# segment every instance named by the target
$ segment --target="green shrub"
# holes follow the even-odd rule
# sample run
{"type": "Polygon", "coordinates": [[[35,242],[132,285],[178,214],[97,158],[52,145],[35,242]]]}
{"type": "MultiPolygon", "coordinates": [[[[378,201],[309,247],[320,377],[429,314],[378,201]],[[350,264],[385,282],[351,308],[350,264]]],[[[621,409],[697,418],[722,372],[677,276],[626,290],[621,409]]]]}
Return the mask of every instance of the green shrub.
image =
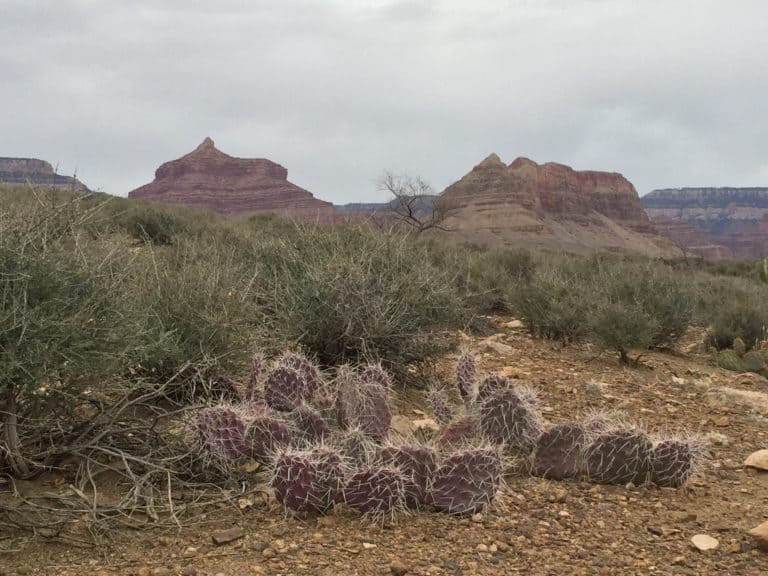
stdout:
{"type": "Polygon", "coordinates": [[[746,353],[742,359],[742,362],[746,371],[757,373],[762,373],[766,368],[766,362],[762,354],[757,351],[753,350],[746,353]]]}
{"type": "Polygon", "coordinates": [[[745,368],[741,358],[732,350],[726,349],[724,350],[720,350],[716,355],[714,359],[716,365],[727,370],[738,372],[744,372],[745,368]]]}
{"type": "Polygon", "coordinates": [[[453,284],[452,271],[433,265],[428,247],[403,236],[346,228],[323,229],[306,226],[296,228],[292,238],[263,243],[258,247],[259,277],[268,279],[269,288],[264,291],[265,323],[272,335],[286,341],[299,343],[325,363],[335,363],[353,359],[381,359],[395,370],[402,371],[407,363],[420,360],[434,352],[437,340],[428,333],[444,326],[459,324],[467,315],[453,284]]]}
{"type": "Polygon", "coordinates": [[[717,349],[732,348],[737,337],[742,340],[747,350],[751,349],[766,338],[766,330],[768,326],[768,308],[765,304],[767,295],[750,289],[736,291],[735,285],[731,297],[718,302],[711,318],[712,330],[709,343],[717,349]]]}
{"type": "Polygon", "coordinates": [[[591,314],[589,325],[591,337],[602,345],[615,350],[619,353],[622,362],[629,362],[629,349],[636,348],[648,349],[653,343],[655,337],[659,330],[659,326],[654,316],[648,313],[637,303],[618,301],[620,302],[606,302],[599,304],[591,314]]]}
{"type": "Polygon", "coordinates": [[[513,295],[513,308],[532,335],[568,343],[579,339],[586,333],[590,306],[586,283],[583,276],[568,270],[550,264],[537,269],[530,281],[520,284],[513,295]]]}
{"type": "Polygon", "coordinates": [[[151,206],[137,205],[124,216],[124,226],[129,235],[137,239],[157,245],[168,245],[173,243],[175,237],[186,231],[186,226],[183,218],[179,214],[174,214],[171,209],[159,206],[151,206]]]}

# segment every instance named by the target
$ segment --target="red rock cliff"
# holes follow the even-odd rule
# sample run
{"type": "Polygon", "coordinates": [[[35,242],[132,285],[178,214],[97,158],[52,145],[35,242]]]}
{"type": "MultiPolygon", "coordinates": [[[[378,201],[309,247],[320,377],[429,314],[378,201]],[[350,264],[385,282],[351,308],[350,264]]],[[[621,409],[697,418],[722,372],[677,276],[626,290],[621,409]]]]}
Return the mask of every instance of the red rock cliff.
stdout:
{"type": "Polygon", "coordinates": [[[475,203],[489,206],[495,204],[517,204],[542,216],[565,217],[571,219],[582,219],[596,212],[636,231],[654,233],[654,228],[642,207],[634,186],[620,174],[596,171],[576,171],[565,165],[551,162],[540,165],[526,158],[519,157],[507,167],[496,154],[492,154],[477,166],[467,175],[444,191],[443,196],[461,204],[475,203]]]}
{"type": "Polygon", "coordinates": [[[162,164],[157,170],[153,182],[129,192],[131,198],[205,208],[227,215],[237,215],[261,212],[271,212],[294,218],[328,220],[333,216],[333,205],[317,199],[309,192],[287,181],[287,169],[266,159],[246,159],[232,157],[218,150],[210,138],[206,138],[194,151],[178,159],[162,164]]]}
{"type": "Polygon", "coordinates": [[[589,251],[597,249],[636,252],[657,256],[674,255],[677,251],[669,241],[660,237],[642,207],[634,186],[620,174],[595,171],[578,171],[558,163],[538,164],[526,158],[519,158],[506,166],[496,154],[491,154],[461,179],[444,190],[439,199],[457,211],[450,224],[466,238],[484,243],[508,245],[526,245],[556,250],[589,251]]]}

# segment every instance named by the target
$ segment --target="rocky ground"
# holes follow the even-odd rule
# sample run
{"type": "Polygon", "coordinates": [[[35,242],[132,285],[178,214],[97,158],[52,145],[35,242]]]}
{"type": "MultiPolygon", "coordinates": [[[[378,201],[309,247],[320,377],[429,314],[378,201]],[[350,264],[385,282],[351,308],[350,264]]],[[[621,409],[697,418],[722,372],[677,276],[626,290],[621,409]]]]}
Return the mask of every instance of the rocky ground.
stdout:
{"type": "MultiPolygon", "coordinates": [[[[433,512],[399,517],[381,524],[372,524],[341,508],[329,516],[307,520],[285,517],[276,501],[266,496],[241,508],[229,506],[209,510],[179,530],[123,530],[99,547],[79,547],[14,533],[0,534],[0,574],[248,575],[347,574],[471,575],[476,574],[709,574],[754,575],[767,573],[768,556],[746,532],[768,519],[768,475],[742,464],[751,453],[768,446],[768,381],[756,375],[740,375],[712,367],[700,345],[702,334],[691,334],[677,354],[649,353],[641,358],[639,367],[624,367],[611,355],[586,346],[561,347],[531,339],[510,319],[494,319],[499,334],[467,343],[479,351],[480,367],[526,381],[538,390],[545,417],[552,423],[568,420],[594,409],[622,410],[653,433],[682,429],[704,435],[710,442],[709,457],[687,488],[680,490],[597,485],[512,477],[487,513],[470,518],[455,518],[433,512]],[[718,541],[715,549],[699,550],[691,540],[704,534],[718,541]],[[212,536],[235,540],[216,545],[212,536]]],[[[421,394],[410,393],[399,398],[400,426],[422,418],[428,410],[421,394]]],[[[456,361],[453,357],[444,359],[446,371],[456,361]]]]}

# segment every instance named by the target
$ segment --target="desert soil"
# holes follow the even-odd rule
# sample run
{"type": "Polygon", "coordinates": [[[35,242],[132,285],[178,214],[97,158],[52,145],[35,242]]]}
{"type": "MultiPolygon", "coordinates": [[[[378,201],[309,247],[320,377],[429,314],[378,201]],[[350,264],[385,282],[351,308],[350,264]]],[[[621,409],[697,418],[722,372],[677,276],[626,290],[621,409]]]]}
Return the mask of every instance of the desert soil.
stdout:
{"type": "MultiPolygon", "coordinates": [[[[507,318],[493,318],[498,334],[466,342],[477,349],[483,372],[497,371],[529,383],[537,389],[546,419],[557,424],[595,409],[622,410],[653,433],[683,429],[709,436],[711,441],[708,459],[686,488],[678,490],[651,487],[599,486],[581,482],[553,482],[539,479],[512,477],[487,513],[470,518],[456,518],[430,512],[398,517],[381,525],[367,522],[344,508],[324,517],[305,520],[285,517],[279,505],[268,496],[242,509],[231,506],[210,510],[180,529],[123,530],[98,547],[78,547],[24,534],[0,534],[0,574],[265,575],[354,575],[381,574],[440,575],[509,574],[557,575],[706,574],[755,575],[768,573],[768,554],[757,547],[746,531],[768,519],[768,475],[742,466],[748,454],[768,446],[768,381],[756,375],[741,375],[714,368],[700,344],[702,333],[692,333],[675,354],[649,353],[641,358],[641,367],[624,367],[610,354],[585,346],[562,347],[532,339],[507,318]],[[212,535],[230,528],[240,528],[244,536],[226,545],[214,545],[212,535]],[[696,534],[708,534],[720,543],[716,549],[700,552],[690,541],[696,534]],[[602,383],[602,394],[596,394],[590,382],[602,383]]],[[[398,404],[400,415],[415,420],[424,418],[418,411],[428,412],[421,393],[402,394],[398,404]]],[[[449,374],[456,356],[446,358],[442,368],[449,374]]]]}

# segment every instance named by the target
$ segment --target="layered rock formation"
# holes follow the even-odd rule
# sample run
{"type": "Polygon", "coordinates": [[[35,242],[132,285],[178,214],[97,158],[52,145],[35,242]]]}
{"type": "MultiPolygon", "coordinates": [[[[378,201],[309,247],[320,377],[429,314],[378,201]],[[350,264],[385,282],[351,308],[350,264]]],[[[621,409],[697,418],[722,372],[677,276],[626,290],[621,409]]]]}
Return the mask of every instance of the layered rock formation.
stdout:
{"type": "MultiPolygon", "coordinates": [[[[683,188],[655,190],[642,198],[642,203],[646,211],[654,222],[658,222],[663,229],[669,221],[681,222],[698,230],[711,240],[714,244],[722,246],[729,251],[729,255],[737,258],[748,259],[760,258],[768,255],[768,188],[683,188]]],[[[695,248],[695,240],[687,248],[695,248]]]]}
{"type": "Polygon", "coordinates": [[[642,207],[633,185],[620,174],[594,171],[576,171],[565,165],[554,163],[538,164],[526,158],[519,158],[506,166],[496,154],[491,154],[461,179],[444,190],[439,200],[454,211],[447,224],[465,238],[482,243],[586,252],[596,250],[637,252],[655,256],[672,256],[680,253],[669,241],[659,236],[642,207]]]}
{"type": "Polygon", "coordinates": [[[310,220],[333,221],[333,204],[316,199],[311,193],[287,181],[287,169],[266,159],[246,159],[232,157],[218,150],[210,138],[206,138],[194,151],[178,159],[162,164],[155,173],[155,181],[129,192],[129,197],[143,200],[186,205],[208,209],[227,215],[238,215],[263,212],[275,213],[292,218],[310,220]]]}
{"type": "Polygon", "coordinates": [[[76,179],[71,177],[57,174],[50,163],[43,160],[28,158],[18,158],[0,157],[0,185],[12,186],[54,187],[59,189],[78,192],[88,192],[87,187],[76,179]]]}

